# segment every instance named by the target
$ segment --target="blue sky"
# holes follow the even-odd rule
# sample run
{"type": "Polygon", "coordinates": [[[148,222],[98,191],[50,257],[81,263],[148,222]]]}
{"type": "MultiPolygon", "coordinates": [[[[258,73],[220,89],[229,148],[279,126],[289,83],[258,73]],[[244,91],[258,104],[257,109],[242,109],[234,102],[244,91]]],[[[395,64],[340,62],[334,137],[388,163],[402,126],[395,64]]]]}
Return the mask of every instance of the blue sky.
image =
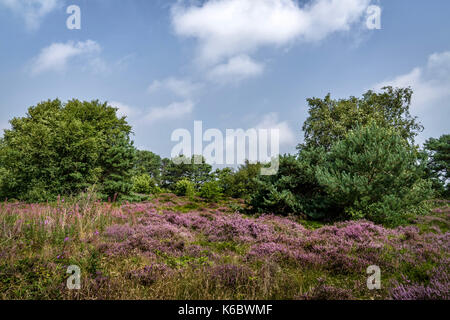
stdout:
{"type": "Polygon", "coordinates": [[[397,86],[411,86],[415,92],[411,113],[419,117],[426,129],[417,142],[449,132],[450,106],[450,2],[446,0],[421,1],[417,0],[322,0],[306,1],[284,0],[216,0],[212,1],[114,0],[0,0],[0,128],[7,128],[9,118],[25,115],[27,108],[41,101],[56,98],[66,101],[72,98],[107,101],[119,108],[133,126],[135,145],[168,157],[175,143],[170,140],[173,131],[181,127],[192,131],[194,120],[201,120],[205,129],[270,128],[281,129],[281,152],[293,152],[303,136],[301,126],[307,116],[307,97],[324,97],[329,92],[336,98],[359,96],[368,89],[376,89],[386,84],[397,86]],[[369,30],[366,25],[368,5],[377,5],[382,9],[380,30],[369,30]],[[78,5],[81,10],[81,30],[69,30],[66,26],[68,5],[78,5]]]}

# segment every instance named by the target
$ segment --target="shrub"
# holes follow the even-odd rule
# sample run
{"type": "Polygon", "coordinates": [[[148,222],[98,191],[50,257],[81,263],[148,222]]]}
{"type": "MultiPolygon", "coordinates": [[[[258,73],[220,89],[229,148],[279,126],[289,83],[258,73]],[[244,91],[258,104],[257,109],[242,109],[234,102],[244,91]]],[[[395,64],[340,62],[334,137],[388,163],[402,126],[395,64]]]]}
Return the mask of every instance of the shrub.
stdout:
{"type": "Polygon", "coordinates": [[[319,163],[324,161],[324,155],[321,149],[303,149],[297,156],[293,155],[285,155],[280,157],[279,169],[276,175],[268,176],[261,176],[256,180],[255,187],[255,192],[251,193],[248,202],[250,212],[263,213],[271,213],[283,215],[298,215],[305,214],[314,219],[322,219],[327,215],[337,213],[326,193],[316,180],[315,173],[315,168],[319,163]]]}
{"type": "Polygon", "coordinates": [[[216,201],[220,199],[222,195],[222,191],[221,189],[218,181],[208,181],[203,184],[200,189],[199,195],[203,198],[208,200],[209,201],[216,201]]]}
{"type": "Polygon", "coordinates": [[[153,178],[148,174],[141,174],[143,175],[134,176],[132,180],[133,182],[133,191],[137,193],[144,194],[157,193],[157,187],[155,182],[153,178]]]}
{"type": "Polygon", "coordinates": [[[195,188],[194,184],[190,181],[186,179],[183,179],[176,182],[174,189],[175,194],[179,196],[186,196],[191,198],[194,196],[195,192],[195,188]]]}
{"type": "Polygon", "coordinates": [[[200,155],[193,155],[190,159],[184,156],[179,156],[172,159],[163,159],[161,169],[161,186],[165,188],[173,189],[176,183],[181,180],[186,179],[192,182],[196,187],[201,185],[204,181],[209,181],[211,177],[210,173],[212,168],[211,165],[207,164],[205,158],[200,155]]]}
{"type": "Polygon", "coordinates": [[[416,149],[412,147],[394,129],[379,127],[373,123],[364,127],[358,127],[349,133],[346,138],[332,145],[330,152],[326,154],[326,161],[316,168],[316,177],[319,183],[326,191],[329,197],[347,218],[363,218],[380,223],[396,224],[401,223],[407,212],[432,196],[431,183],[423,179],[425,171],[425,163],[416,149]]]}

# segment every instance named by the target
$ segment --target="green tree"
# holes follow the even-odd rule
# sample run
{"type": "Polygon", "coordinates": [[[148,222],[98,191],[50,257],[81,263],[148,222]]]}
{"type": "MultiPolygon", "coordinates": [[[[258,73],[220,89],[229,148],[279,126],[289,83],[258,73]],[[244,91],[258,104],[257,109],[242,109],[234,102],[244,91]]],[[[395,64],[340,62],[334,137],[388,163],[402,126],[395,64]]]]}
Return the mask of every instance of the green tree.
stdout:
{"type": "MultiPolygon", "coordinates": [[[[280,157],[280,164],[278,173],[272,176],[258,176],[256,190],[250,196],[248,203],[251,212],[285,214],[304,214],[314,219],[332,220],[365,213],[370,205],[383,203],[385,205],[390,204],[390,218],[394,217],[393,213],[398,190],[403,189],[405,193],[398,207],[400,213],[404,213],[407,203],[413,204],[415,192],[420,191],[417,196],[418,201],[429,196],[428,182],[420,178],[423,171],[423,162],[420,154],[414,146],[414,138],[422,128],[415,118],[410,115],[409,110],[412,92],[410,89],[394,89],[387,86],[381,94],[369,91],[360,98],[351,97],[337,101],[331,99],[329,95],[323,99],[308,99],[310,107],[308,119],[304,123],[305,138],[303,143],[298,146],[299,151],[297,155],[287,155],[280,157]],[[392,157],[406,156],[402,163],[407,167],[411,176],[402,185],[401,181],[395,180],[399,185],[393,185],[393,191],[389,191],[390,186],[381,184],[383,189],[376,184],[369,187],[377,189],[378,195],[366,196],[362,190],[356,191],[351,188],[361,188],[361,178],[357,174],[359,169],[369,171],[370,162],[365,163],[366,167],[359,168],[355,166],[342,167],[333,156],[337,157],[337,153],[329,154],[337,142],[348,139],[348,135],[355,130],[370,125],[375,126],[380,134],[386,134],[388,130],[398,143],[389,148],[380,142],[377,150],[385,155],[391,151],[392,157]],[[341,181],[337,178],[331,179],[331,173],[353,178],[341,181]],[[335,198],[340,195],[355,196],[355,201],[346,200],[335,198]],[[375,197],[386,197],[378,202],[375,197]],[[358,210],[364,206],[364,212],[358,210]],[[326,169],[335,168],[333,172],[326,169]],[[340,191],[332,192],[333,188],[340,191]]],[[[341,161],[361,160],[370,154],[361,155],[357,149],[342,155],[341,161]]],[[[379,182],[386,173],[385,182],[389,180],[394,171],[390,171],[385,168],[379,168],[382,172],[376,175],[379,182]]],[[[373,205],[369,211],[373,213],[382,206],[373,205]]],[[[364,148],[364,142],[358,146],[364,148]]],[[[385,220],[381,213],[380,220],[385,220]]],[[[369,139],[367,143],[374,142],[369,139]]],[[[362,176],[366,173],[361,171],[362,176]]]]}
{"type": "Polygon", "coordinates": [[[204,182],[200,189],[199,193],[200,197],[201,197],[211,202],[216,201],[218,201],[222,196],[222,190],[220,186],[218,181],[215,180],[204,182]]]}
{"type": "Polygon", "coordinates": [[[433,182],[434,188],[443,196],[447,198],[450,197],[450,188],[449,184],[450,176],[450,134],[444,134],[439,139],[431,138],[425,142],[425,149],[428,154],[429,159],[428,164],[429,175],[433,182]]]}
{"type": "Polygon", "coordinates": [[[256,180],[260,176],[262,165],[261,163],[250,163],[247,159],[245,164],[240,166],[233,178],[233,187],[231,193],[233,198],[247,198],[256,191],[258,186],[256,180]]]}
{"type": "Polygon", "coordinates": [[[134,176],[132,180],[133,184],[133,191],[140,194],[147,194],[156,193],[158,190],[155,181],[149,174],[145,173],[144,174],[136,176],[134,176]]]}
{"type": "Polygon", "coordinates": [[[366,125],[374,120],[378,126],[387,128],[392,127],[398,131],[401,137],[413,144],[415,136],[424,129],[417,121],[417,117],[412,117],[409,111],[411,102],[412,90],[408,88],[399,88],[385,87],[383,93],[378,93],[371,91],[366,92],[361,98],[353,97],[347,99],[333,100],[329,93],[324,99],[314,98],[308,99],[309,107],[309,116],[303,125],[303,129],[305,136],[304,143],[298,146],[299,149],[307,147],[323,147],[326,151],[330,150],[332,144],[336,141],[342,139],[346,136],[348,131],[356,127],[356,125],[366,125]]]}
{"type": "Polygon", "coordinates": [[[192,199],[194,197],[195,193],[195,187],[193,182],[185,178],[184,179],[178,180],[174,185],[173,189],[175,194],[179,196],[186,196],[192,199]]]}
{"type": "Polygon", "coordinates": [[[325,161],[325,152],[321,148],[302,149],[298,155],[288,155],[280,156],[279,163],[279,169],[277,174],[269,176],[259,176],[256,180],[255,191],[251,193],[248,202],[250,212],[265,213],[271,213],[283,215],[300,215],[304,214],[313,219],[330,219],[335,218],[336,211],[324,188],[319,185],[315,175],[317,166],[325,161]]]}
{"type": "Polygon", "coordinates": [[[159,181],[161,173],[162,160],[160,156],[150,151],[141,150],[137,150],[136,154],[136,158],[134,172],[135,170],[135,175],[140,175],[147,174],[151,177],[157,181],[159,181]]]}
{"type": "Polygon", "coordinates": [[[129,178],[130,162],[134,156],[134,149],[129,139],[131,128],[123,118],[117,118],[116,109],[98,101],[84,102],[77,100],[71,100],[64,104],[58,99],[43,102],[29,108],[25,117],[10,120],[11,129],[5,131],[0,150],[0,166],[9,178],[0,187],[0,196],[32,201],[44,200],[55,198],[58,194],[62,195],[75,194],[94,184],[100,184],[103,192],[110,196],[117,194],[126,193],[129,188],[129,178]]]}
{"type": "Polygon", "coordinates": [[[225,196],[230,197],[234,196],[233,195],[234,182],[235,172],[230,168],[226,168],[222,169],[217,169],[214,173],[214,177],[217,181],[220,188],[225,196]]]}
{"type": "Polygon", "coordinates": [[[162,165],[161,183],[163,187],[173,189],[176,183],[181,180],[186,179],[192,182],[198,190],[203,183],[210,180],[212,176],[211,174],[212,166],[206,163],[206,160],[200,155],[193,155],[190,159],[184,156],[178,156],[172,160],[168,159],[164,159],[162,165]]]}
{"type": "Polygon", "coordinates": [[[323,163],[317,166],[316,175],[319,184],[324,187],[328,195],[345,218],[365,218],[380,223],[397,224],[410,211],[432,196],[431,184],[424,179],[426,163],[414,147],[410,146],[402,136],[393,128],[378,127],[374,122],[366,126],[360,126],[348,133],[347,137],[333,144],[323,163]]]}
{"type": "Polygon", "coordinates": [[[101,157],[103,165],[102,174],[99,181],[101,185],[101,192],[110,198],[113,197],[114,201],[118,197],[129,194],[133,187],[132,180],[132,171],[135,161],[135,149],[130,141],[129,137],[122,133],[121,135],[112,139],[109,146],[101,157]]]}

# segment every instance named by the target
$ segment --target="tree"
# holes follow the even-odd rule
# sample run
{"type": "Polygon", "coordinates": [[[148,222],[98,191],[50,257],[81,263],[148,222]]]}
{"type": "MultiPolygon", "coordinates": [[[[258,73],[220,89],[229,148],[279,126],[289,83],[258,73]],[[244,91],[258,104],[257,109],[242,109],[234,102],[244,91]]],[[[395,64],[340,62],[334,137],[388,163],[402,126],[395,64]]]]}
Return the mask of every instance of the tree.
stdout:
{"type": "Polygon", "coordinates": [[[424,180],[426,163],[424,158],[393,128],[379,127],[373,122],[366,126],[359,126],[348,133],[347,137],[333,144],[329,153],[325,154],[325,161],[318,165],[316,169],[316,178],[320,185],[324,187],[329,197],[345,218],[365,218],[379,223],[398,224],[408,211],[412,211],[424,201],[432,196],[431,185],[428,181],[424,180]]]}
{"type": "Polygon", "coordinates": [[[134,172],[135,175],[142,175],[147,174],[151,177],[156,181],[159,181],[161,173],[162,160],[160,156],[150,151],[141,150],[137,150],[136,154],[136,158],[134,172]]]}
{"type": "Polygon", "coordinates": [[[305,134],[304,144],[298,146],[299,149],[307,147],[323,147],[328,151],[334,142],[345,137],[348,131],[354,128],[358,125],[366,125],[372,121],[381,127],[391,127],[396,129],[399,133],[401,137],[413,144],[415,136],[424,128],[417,122],[417,118],[411,116],[409,111],[411,102],[412,90],[408,88],[399,88],[385,87],[383,93],[376,93],[372,91],[366,92],[362,98],[351,97],[348,99],[332,100],[329,93],[324,99],[314,98],[308,99],[309,109],[309,116],[302,127],[305,134]]]}
{"type": "Polygon", "coordinates": [[[110,198],[116,199],[119,196],[129,194],[133,187],[132,178],[132,171],[135,161],[135,149],[130,141],[129,137],[122,133],[120,136],[113,138],[109,147],[105,150],[104,155],[99,158],[102,160],[103,166],[102,174],[99,180],[101,187],[101,192],[110,198]]]}
{"type": "Polygon", "coordinates": [[[199,196],[209,201],[210,202],[218,201],[222,196],[222,190],[217,180],[214,180],[210,181],[204,182],[199,191],[199,196]]]}
{"type": "Polygon", "coordinates": [[[10,120],[11,129],[5,131],[0,150],[0,167],[9,178],[0,187],[0,196],[31,201],[49,200],[59,195],[75,194],[94,184],[99,184],[108,195],[126,193],[129,187],[129,171],[132,167],[132,159],[134,155],[134,148],[129,138],[132,129],[123,118],[117,118],[116,109],[98,101],[86,102],[71,100],[64,104],[58,99],[43,102],[29,108],[25,117],[10,120]]]}
{"type": "Polygon", "coordinates": [[[433,182],[434,188],[443,196],[448,198],[450,195],[450,188],[448,182],[450,178],[450,134],[444,134],[439,139],[431,138],[427,140],[424,146],[429,158],[428,165],[429,175],[433,182]]]}
{"type": "Polygon", "coordinates": [[[221,169],[217,169],[214,173],[214,177],[218,184],[224,195],[228,197],[232,197],[234,194],[234,189],[233,189],[235,185],[234,182],[235,173],[233,169],[226,167],[228,168],[221,169]]]}
{"type": "Polygon", "coordinates": [[[304,143],[299,145],[297,155],[287,155],[280,157],[280,166],[276,175],[258,177],[256,190],[251,195],[248,203],[251,212],[285,214],[304,214],[313,219],[335,220],[341,218],[364,216],[373,220],[393,222],[396,208],[400,215],[430,195],[429,182],[423,179],[423,159],[414,145],[414,138],[423,127],[409,113],[412,89],[394,89],[387,86],[382,93],[367,92],[360,98],[351,97],[337,101],[331,99],[329,94],[323,99],[308,99],[310,107],[309,116],[305,122],[303,128],[305,135],[304,143]],[[379,153],[386,165],[393,165],[391,161],[398,160],[404,171],[394,167],[385,167],[369,157],[379,153]],[[388,141],[377,140],[363,135],[360,128],[375,127],[374,132],[388,141]],[[375,175],[365,187],[363,182],[365,174],[375,175]],[[392,191],[389,182],[394,174],[407,180],[393,179],[392,191]],[[334,146],[341,141],[345,141],[346,153],[342,152],[344,145],[334,146]],[[364,191],[364,187],[374,189],[374,195],[364,191]],[[355,130],[359,132],[358,136],[347,140],[351,134],[355,134],[355,130]],[[388,212],[382,212],[383,204],[388,212]],[[354,149],[350,148],[351,143],[355,144],[354,149]],[[372,170],[380,170],[376,174],[372,170]],[[376,210],[381,214],[375,215],[376,210]],[[397,200],[398,206],[394,207],[397,200]]]}
{"type": "Polygon", "coordinates": [[[135,176],[134,175],[132,179],[133,185],[133,191],[140,194],[145,194],[158,193],[158,187],[157,187],[154,179],[148,174],[144,173],[145,174],[135,176]]]}
{"type": "Polygon", "coordinates": [[[247,159],[244,165],[241,165],[235,174],[233,180],[232,197],[237,198],[247,198],[248,196],[256,191],[257,185],[256,179],[260,176],[262,165],[261,163],[250,163],[247,159]]]}
{"type": "Polygon", "coordinates": [[[206,161],[202,155],[193,155],[190,159],[184,156],[178,156],[172,160],[168,159],[163,159],[162,164],[161,183],[163,187],[169,188],[173,188],[176,183],[181,180],[186,179],[192,182],[195,186],[195,188],[199,189],[202,183],[210,180],[212,176],[211,175],[212,166],[206,163],[206,161]]]}
{"type": "Polygon", "coordinates": [[[175,194],[179,196],[186,196],[190,198],[192,200],[195,194],[195,187],[192,181],[189,180],[185,178],[184,178],[180,180],[179,180],[174,184],[173,189],[175,194]]]}
{"type": "Polygon", "coordinates": [[[319,148],[302,149],[298,155],[288,155],[280,156],[279,163],[279,169],[276,175],[268,176],[260,176],[256,179],[255,191],[251,193],[248,202],[250,212],[263,213],[272,213],[282,215],[300,215],[304,214],[313,219],[332,219],[337,211],[333,207],[333,203],[329,198],[323,187],[318,184],[315,174],[316,172],[316,167],[324,161],[325,153],[323,149],[319,148]]]}

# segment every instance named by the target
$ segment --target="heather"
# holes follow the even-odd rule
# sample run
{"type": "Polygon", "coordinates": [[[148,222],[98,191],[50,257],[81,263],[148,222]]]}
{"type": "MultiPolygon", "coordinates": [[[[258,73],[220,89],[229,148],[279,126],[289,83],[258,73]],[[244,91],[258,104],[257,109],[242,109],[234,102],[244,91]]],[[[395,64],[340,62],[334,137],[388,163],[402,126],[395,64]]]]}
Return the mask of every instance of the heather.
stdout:
{"type": "Polygon", "coordinates": [[[98,201],[90,194],[73,199],[59,199],[55,203],[30,204],[5,202],[0,205],[0,299],[408,299],[449,299],[449,237],[450,211],[448,202],[433,204],[436,208],[426,216],[417,216],[401,227],[388,228],[366,220],[353,220],[328,224],[308,222],[297,216],[281,216],[266,214],[248,216],[238,212],[234,208],[246,206],[240,200],[228,199],[212,202],[196,197],[181,197],[170,194],[162,194],[146,202],[118,204],[98,201]],[[82,271],[82,290],[68,290],[66,285],[68,265],[78,265],[82,271]],[[368,290],[366,283],[367,277],[366,270],[372,264],[381,268],[382,290],[368,290]]]}

